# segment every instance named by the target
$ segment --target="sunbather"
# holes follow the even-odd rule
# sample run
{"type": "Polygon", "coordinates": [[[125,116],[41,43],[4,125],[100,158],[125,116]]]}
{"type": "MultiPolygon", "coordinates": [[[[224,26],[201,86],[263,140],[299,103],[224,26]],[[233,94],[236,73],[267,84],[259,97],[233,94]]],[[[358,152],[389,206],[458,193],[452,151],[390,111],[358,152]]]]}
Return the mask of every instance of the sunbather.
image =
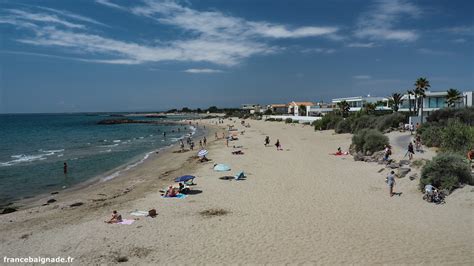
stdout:
{"type": "Polygon", "coordinates": [[[178,193],[177,190],[177,189],[170,185],[164,196],[165,197],[176,197],[178,193]]]}
{"type": "Polygon", "coordinates": [[[244,153],[240,150],[236,150],[238,151],[233,151],[232,154],[235,155],[243,155],[244,153]]]}
{"type": "Polygon", "coordinates": [[[112,216],[113,217],[109,220],[104,222],[111,224],[122,222],[122,216],[115,210],[114,209],[112,216]]]}
{"type": "Polygon", "coordinates": [[[189,188],[184,185],[184,184],[180,182],[179,185],[179,193],[186,194],[188,191],[189,193],[189,188]]]}

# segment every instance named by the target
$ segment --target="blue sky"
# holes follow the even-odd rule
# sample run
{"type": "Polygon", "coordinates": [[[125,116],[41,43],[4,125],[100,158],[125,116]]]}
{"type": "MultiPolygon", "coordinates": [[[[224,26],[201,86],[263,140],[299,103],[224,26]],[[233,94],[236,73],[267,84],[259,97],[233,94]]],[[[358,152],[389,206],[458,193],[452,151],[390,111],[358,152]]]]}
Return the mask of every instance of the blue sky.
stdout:
{"type": "Polygon", "coordinates": [[[167,1],[73,0],[15,1],[0,0],[0,113],[33,112],[132,111],[163,110],[176,107],[238,106],[242,103],[283,103],[291,101],[328,101],[332,98],[368,94],[382,96],[411,89],[417,77],[427,77],[434,90],[458,89],[464,91],[474,89],[474,1],[410,1],[400,0],[382,1],[335,0],[319,1],[302,0],[296,1],[259,0],[167,1]]]}

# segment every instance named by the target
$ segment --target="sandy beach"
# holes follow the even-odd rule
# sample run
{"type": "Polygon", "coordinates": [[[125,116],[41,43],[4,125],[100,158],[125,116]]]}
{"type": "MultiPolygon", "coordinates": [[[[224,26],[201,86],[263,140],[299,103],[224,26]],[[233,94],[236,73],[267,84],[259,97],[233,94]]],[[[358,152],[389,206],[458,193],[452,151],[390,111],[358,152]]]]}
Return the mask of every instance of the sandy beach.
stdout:
{"type": "MultiPolygon", "coordinates": [[[[458,264],[472,265],[474,261],[473,245],[474,241],[474,189],[470,186],[456,190],[443,205],[430,204],[422,200],[422,195],[417,189],[419,180],[397,179],[395,190],[400,196],[389,197],[388,188],[384,181],[389,170],[375,163],[357,162],[350,156],[333,156],[338,146],[347,151],[352,140],[350,134],[335,135],[332,131],[315,132],[312,127],[299,125],[249,120],[251,128],[245,128],[238,122],[226,120],[222,127],[211,126],[214,120],[202,120],[209,130],[208,146],[210,162],[198,163],[194,152],[175,153],[171,150],[159,155],[154,155],[143,164],[116,179],[66,194],[55,195],[56,202],[46,206],[40,206],[44,200],[17,212],[0,216],[0,255],[8,257],[73,257],[76,265],[116,263],[120,257],[127,264],[210,264],[223,263],[264,264],[304,263],[329,265],[340,264],[426,264],[435,265],[458,264]],[[192,194],[183,199],[161,197],[159,190],[172,183],[171,179],[184,174],[197,175],[192,194]],[[125,219],[134,219],[130,211],[156,209],[159,215],[155,218],[141,217],[130,225],[104,224],[115,208],[125,219]],[[214,132],[221,134],[229,123],[245,133],[227,147],[223,139],[214,140],[214,132]],[[213,163],[227,163],[233,169],[225,173],[212,171],[213,163]],[[224,180],[220,177],[233,175],[240,171],[246,172],[245,180],[224,180]],[[223,210],[223,215],[202,215],[202,211],[223,210]],[[243,155],[231,155],[234,146],[242,146],[243,155]],[[284,151],[277,151],[274,144],[279,138],[284,151]],[[268,134],[272,145],[265,147],[263,141],[268,134]],[[83,202],[82,206],[68,207],[75,202],[83,202]]],[[[404,139],[407,133],[391,132],[390,140],[404,139]]],[[[404,151],[395,145],[394,158],[402,158],[404,151]]],[[[431,156],[432,150],[422,156],[431,156]]]]}

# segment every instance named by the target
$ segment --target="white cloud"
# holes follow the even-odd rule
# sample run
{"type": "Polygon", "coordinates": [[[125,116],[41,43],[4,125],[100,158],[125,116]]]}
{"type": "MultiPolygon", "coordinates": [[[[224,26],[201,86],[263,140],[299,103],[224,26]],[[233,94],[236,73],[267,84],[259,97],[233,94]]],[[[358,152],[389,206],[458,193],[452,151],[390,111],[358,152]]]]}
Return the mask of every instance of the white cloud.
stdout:
{"type": "Polygon", "coordinates": [[[363,14],[359,19],[357,24],[357,28],[354,34],[359,38],[367,38],[373,40],[384,40],[403,41],[408,42],[417,40],[419,36],[415,30],[405,29],[395,29],[397,23],[408,18],[417,18],[421,13],[421,9],[416,6],[415,5],[404,0],[378,0],[372,6],[369,11],[363,14]]]}
{"type": "Polygon", "coordinates": [[[367,43],[360,43],[356,42],[354,43],[350,43],[346,46],[348,47],[355,48],[371,48],[376,46],[375,43],[371,42],[367,43]]]}
{"type": "Polygon", "coordinates": [[[369,75],[356,75],[352,77],[355,79],[362,80],[364,80],[372,79],[373,78],[369,75]]]}
{"type": "MultiPolygon", "coordinates": [[[[40,13],[33,13],[20,10],[16,9],[9,9],[5,10],[8,11],[13,19],[18,20],[34,22],[48,23],[57,24],[70,28],[85,28],[85,26],[80,24],[72,23],[65,20],[63,20],[54,15],[50,14],[40,13]]],[[[7,18],[9,17],[8,15],[7,18]]]]}
{"type": "MultiPolygon", "coordinates": [[[[282,49],[271,45],[270,40],[278,38],[298,38],[324,36],[334,36],[338,29],[337,27],[323,27],[313,26],[293,27],[286,25],[264,22],[254,22],[222,13],[218,11],[200,11],[181,5],[174,1],[163,1],[145,0],[143,5],[131,7],[119,5],[109,0],[96,0],[97,3],[107,7],[114,8],[151,19],[158,23],[174,27],[184,32],[180,39],[165,41],[157,40],[156,45],[110,38],[101,34],[91,33],[89,28],[80,23],[88,23],[107,26],[99,21],[67,11],[41,7],[35,7],[45,12],[37,13],[15,9],[10,11],[10,16],[4,17],[0,16],[0,23],[6,23],[32,31],[34,35],[19,37],[17,41],[32,45],[51,47],[61,47],[66,50],[91,54],[96,58],[88,59],[89,62],[116,64],[140,64],[149,62],[172,61],[207,62],[227,66],[237,65],[245,59],[252,56],[274,53],[282,49]]],[[[320,49],[319,53],[334,53],[333,49],[320,49]]]]}
{"type": "Polygon", "coordinates": [[[224,72],[222,70],[212,69],[204,68],[200,69],[192,68],[193,69],[188,69],[183,71],[183,72],[197,74],[209,74],[216,73],[220,73],[224,72]]]}
{"type": "Polygon", "coordinates": [[[60,15],[66,17],[68,17],[75,20],[85,22],[94,24],[108,27],[109,26],[96,20],[91,18],[76,14],[64,10],[60,10],[51,8],[41,7],[37,7],[40,9],[52,12],[60,15]]]}

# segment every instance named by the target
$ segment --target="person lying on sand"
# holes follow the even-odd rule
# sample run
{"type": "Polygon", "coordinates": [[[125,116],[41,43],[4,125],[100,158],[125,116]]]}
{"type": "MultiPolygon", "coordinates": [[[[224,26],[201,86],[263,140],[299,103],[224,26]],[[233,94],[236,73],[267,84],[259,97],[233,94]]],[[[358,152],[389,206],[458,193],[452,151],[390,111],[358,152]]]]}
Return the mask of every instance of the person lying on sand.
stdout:
{"type": "Polygon", "coordinates": [[[189,192],[190,189],[187,187],[181,182],[179,184],[179,193],[186,194],[188,192],[189,192]]]}
{"type": "Polygon", "coordinates": [[[176,197],[178,193],[178,191],[176,191],[180,189],[177,189],[170,185],[168,189],[164,195],[164,197],[176,197]]]}
{"type": "Polygon", "coordinates": [[[236,150],[238,151],[233,151],[232,154],[235,155],[243,155],[244,153],[240,150],[236,150]]]}
{"type": "Polygon", "coordinates": [[[107,223],[112,224],[122,222],[122,216],[115,210],[114,209],[112,216],[112,218],[108,221],[104,221],[107,223]]]}
{"type": "Polygon", "coordinates": [[[202,162],[206,162],[210,160],[205,156],[204,156],[198,161],[202,162]]]}

